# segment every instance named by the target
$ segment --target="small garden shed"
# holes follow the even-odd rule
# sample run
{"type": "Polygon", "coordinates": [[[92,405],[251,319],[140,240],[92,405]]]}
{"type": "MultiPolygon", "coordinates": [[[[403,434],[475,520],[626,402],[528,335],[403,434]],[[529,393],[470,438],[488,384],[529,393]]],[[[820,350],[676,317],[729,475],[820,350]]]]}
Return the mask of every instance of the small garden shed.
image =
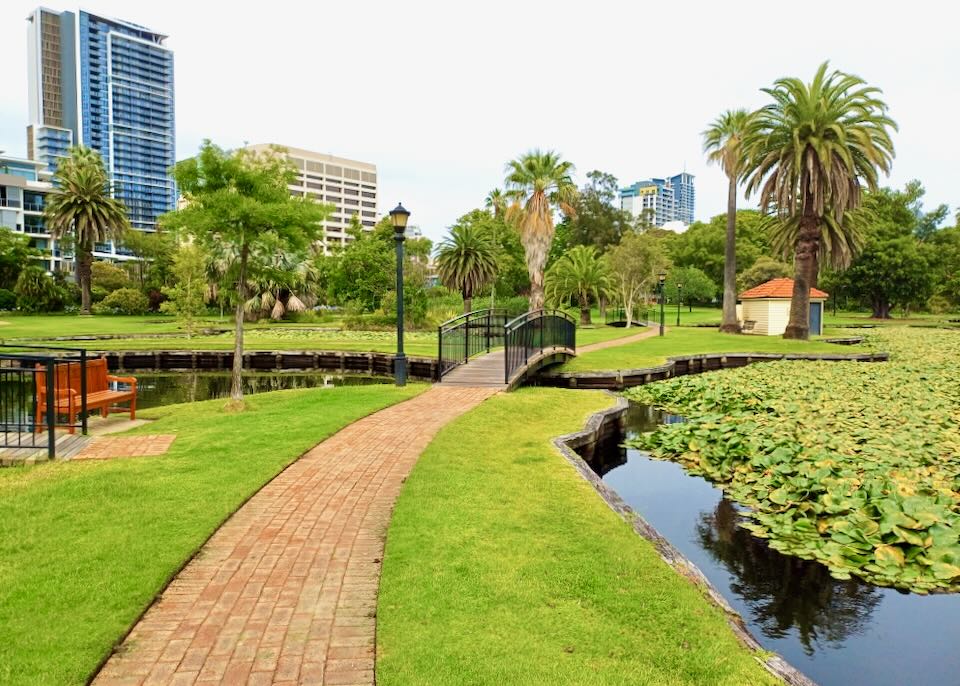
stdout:
{"type": "MultiPolygon", "coordinates": [[[[777,278],[743,292],[739,297],[741,304],[738,308],[738,316],[744,333],[773,336],[783,334],[788,324],[791,300],[795,281],[789,278],[777,278]]],[[[815,288],[810,288],[810,335],[822,335],[823,325],[824,303],[830,295],[815,288]]]]}

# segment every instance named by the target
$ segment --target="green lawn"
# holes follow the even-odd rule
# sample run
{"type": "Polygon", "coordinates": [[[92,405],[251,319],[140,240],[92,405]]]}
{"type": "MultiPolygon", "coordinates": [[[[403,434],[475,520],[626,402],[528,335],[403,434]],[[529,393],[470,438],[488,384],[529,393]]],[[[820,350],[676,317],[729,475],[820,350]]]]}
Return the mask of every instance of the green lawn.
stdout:
{"type": "Polygon", "coordinates": [[[248,411],[225,415],[222,400],[160,408],[141,413],[159,420],[137,431],[148,433],[177,433],[177,438],[167,456],[96,462],[71,462],[0,470],[0,617],[0,684],[83,684],[101,660],[180,567],[233,510],[303,452],[352,421],[422,391],[425,386],[413,385],[405,388],[377,385],[269,393],[248,397],[248,411]]]}
{"type": "Polygon", "coordinates": [[[551,437],[581,429],[588,414],[610,405],[609,397],[596,392],[533,388],[494,397],[443,429],[422,456],[404,486],[388,533],[377,616],[377,683],[386,686],[477,684],[538,685],[542,684],[757,685],[776,683],[735,639],[719,609],[707,602],[700,591],[665,564],[649,543],[637,536],[549,444],[551,437]]]}
{"type": "Polygon", "coordinates": [[[721,334],[717,330],[706,328],[681,328],[670,329],[663,337],[655,336],[641,341],[582,354],[561,367],[559,371],[579,371],[612,370],[651,367],[665,363],[668,357],[680,355],[731,352],[755,353],[770,352],[795,353],[841,353],[858,352],[860,348],[843,347],[818,341],[788,341],[778,337],[721,334]]]}

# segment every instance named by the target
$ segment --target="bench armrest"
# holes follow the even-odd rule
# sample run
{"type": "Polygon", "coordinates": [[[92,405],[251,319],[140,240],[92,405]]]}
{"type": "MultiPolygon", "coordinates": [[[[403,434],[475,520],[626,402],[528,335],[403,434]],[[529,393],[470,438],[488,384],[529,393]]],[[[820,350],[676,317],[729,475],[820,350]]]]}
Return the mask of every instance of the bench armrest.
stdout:
{"type": "Polygon", "coordinates": [[[134,377],[119,376],[111,375],[107,375],[107,380],[109,381],[125,383],[130,384],[133,389],[136,390],[137,384],[137,379],[134,377]]]}

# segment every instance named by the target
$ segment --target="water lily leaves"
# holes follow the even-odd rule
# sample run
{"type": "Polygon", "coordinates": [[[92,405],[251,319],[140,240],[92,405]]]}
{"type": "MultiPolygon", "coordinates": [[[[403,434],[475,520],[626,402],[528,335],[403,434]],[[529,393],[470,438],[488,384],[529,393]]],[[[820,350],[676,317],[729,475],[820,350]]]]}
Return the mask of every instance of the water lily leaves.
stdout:
{"type": "Polygon", "coordinates": [[[924,593],[939,589],[960,591],[960,389],[955,366],[960,356],[960,331],[897,327],[870,332],[867,345],[891,351],[891,361],[880,364],[788,362],[767,362],[733,370],[674,379],[626,391],[630,399],[664,407],[687,418],[688,422],[666,426],[633,442],[659,458],[677,460],[689,471],[723,486],[728,496],[747,508],[746,528],[786,554],[820,560],[836,578],[850,578],[851,574],[875,583],[924,593]]]}

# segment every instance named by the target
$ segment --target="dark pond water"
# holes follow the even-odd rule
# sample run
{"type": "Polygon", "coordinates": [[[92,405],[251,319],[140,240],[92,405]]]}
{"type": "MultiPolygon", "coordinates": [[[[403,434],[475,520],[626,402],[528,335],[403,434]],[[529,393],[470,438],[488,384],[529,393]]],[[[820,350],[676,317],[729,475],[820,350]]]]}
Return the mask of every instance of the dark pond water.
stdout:
{"type": "MultiPolygon", "coordinates": [[[[763,647],[775,651],[822,686],[960,685],[960,594],[921,596],[873,586],[854,580],[844,582],[832,579],[823,565],[783,555],[737,526],[738,509],[707,481],[689,475],[676,463],[653,460],[639,451],[621,448],[622,435],[598,449],[591,465],[609,485],[690,560],[699,567],[746,622],[763,647]]],[[[652,430],[665,421],[678,421],[649,407],[633,405],[628,416],[628,434],[652,430]]]]}
{"type": "MultiPolygon", "coordinates": [[[[143,409],[158,406],[228,397],[230,390],[230,373],[211,373],[180,372],[161,374],[132,373],[138,380],[137,407],[143,409]]],[[[278,390],[390,383],[392,379],[384,377],[314,373],[250,373],[243,376],[244,394],[252,394],[278,390]]]]}

